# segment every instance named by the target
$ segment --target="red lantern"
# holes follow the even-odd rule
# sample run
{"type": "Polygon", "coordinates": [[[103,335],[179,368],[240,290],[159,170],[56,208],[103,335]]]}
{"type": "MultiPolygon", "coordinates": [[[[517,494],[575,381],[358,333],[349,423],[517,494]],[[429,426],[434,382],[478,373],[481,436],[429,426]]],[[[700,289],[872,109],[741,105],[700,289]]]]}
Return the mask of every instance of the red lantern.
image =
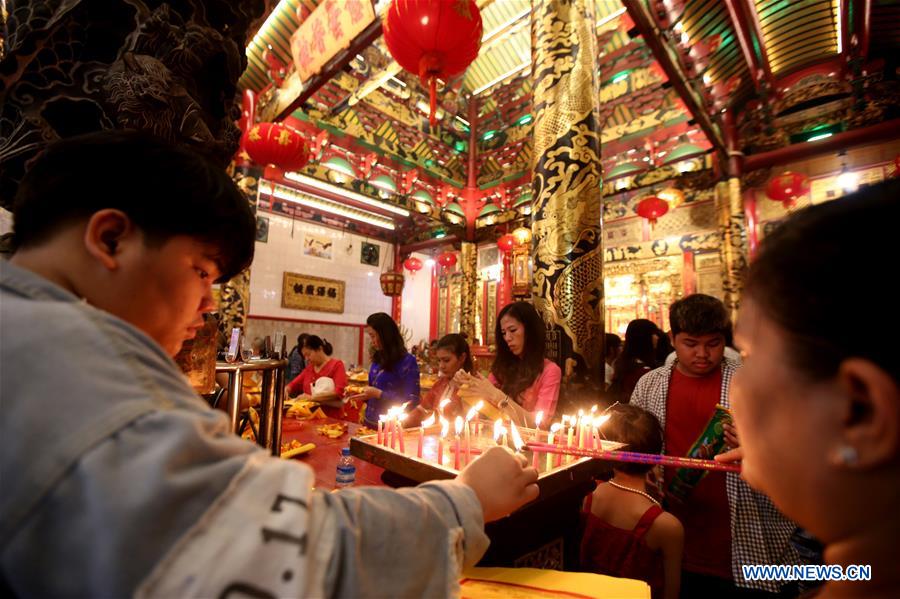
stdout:
{"type": "Polygon", "coordinates": [[[309,152],[301,136],[297,131],[278,123],[259,123],[252,126],[244,135],[242,140],[243,146],[254,162],[264,166],[270,164],[274,165],[286,171],[297,171],[306,165],[309,159],[309,152]]]}
{"type": "Polygon", "coordinates": [[[669,209],[668,203],[664,200],[655,196],[650,196],[643,199],[637,206],[636,211],[640,216],[649,220],[651,226],[655,226],[657,219],[667,213],[669,209]]]}
{"type": "Polygon", "coordinates": [[[787,208],[793,206],[797,199],[807,194],[810,188],[809,179],[804,175],[788,171],[786,171],[769,181],[766,190],[767,195],[770,199],[781,202],[787,208]]]}
{"type": "Polygon", "coordinates": [[[449,268],[453,267],[457,262],[457,258],[455,252],[444,252],[438,256],[437,260],[440,265],[444,267],[449,268]]]}
{"type": "Polygon", "coordinates": [[[386,272],[380,275],[380,282],[383,293],[387,296],[401,296],[404,285],[404,275],[399,272],[386,272]]]}
{"type": "Polygon", "coordinates": [[[505,234],[498,239],[497,244],[498,248],[504,253],[509,253],[516,245],[516,238],[511,234],[505,234]]]}
{"type": "Polygon", "coordinates": [[[383,23],[384,40],[393,58],[406,70],[419,75],[421,82],[430,90],[430,113],[429,120],[432,127],[436,125],[436,79],[440,77],[444,80],[463,72],[478,55],[482,37],[482,18],[474,0],[394,0],[388,10],[383,23]]]}
{"type": "Polygon", "coordinates": [[[894,171],[890,175],[890,177],[895,178],[900,177],[900,155],[897,155],[894,160],[894,171]]]}
{"type": "Polygon", "coordinates": [[[418,271],[423,267],[423,262],[419,259],[415,257],[411,257],[406,259],[403,263],[404,268],[408,270],[414,274],[418,271]]]}

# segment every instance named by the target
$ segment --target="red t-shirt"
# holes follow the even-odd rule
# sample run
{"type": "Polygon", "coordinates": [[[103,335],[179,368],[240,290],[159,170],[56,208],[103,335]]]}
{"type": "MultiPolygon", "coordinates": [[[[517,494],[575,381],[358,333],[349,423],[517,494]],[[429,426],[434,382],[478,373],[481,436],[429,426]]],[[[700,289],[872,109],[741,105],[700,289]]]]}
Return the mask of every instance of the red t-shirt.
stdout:
{"type": "Polygon", "coordinates": [[[334,382],[335,386],[335,391],[338,397],[342,397],[347,383],[346,373],[344,363],[340,360],[332,358],[325,363],[320,370],[317,371],[312,363],[309,363],[303,371],[292,381],[287,385],[288,395],[293,396],[303,393],[310,395],[312,394],[312,387],[316,380],[323,377],[331,378],[334,382]]]}
{"type": "MultiPolygon", "coordinates": [[[[666,508],[682,522],[685,532],[683,570],[732,580],[730,510],[727,496],[724,472],[710,472],[695,487],[684,503],[670,501],[666,508]]],[[[666,453],[672,455],[685,456],[708,422],[720,400],[722,380],[721,368],[705,377],[689,377],[674,368],[667,399],[665,435],[666,453]]],[[[667,489],[676,468],[665,468],[665,484],[667,489]]]]}

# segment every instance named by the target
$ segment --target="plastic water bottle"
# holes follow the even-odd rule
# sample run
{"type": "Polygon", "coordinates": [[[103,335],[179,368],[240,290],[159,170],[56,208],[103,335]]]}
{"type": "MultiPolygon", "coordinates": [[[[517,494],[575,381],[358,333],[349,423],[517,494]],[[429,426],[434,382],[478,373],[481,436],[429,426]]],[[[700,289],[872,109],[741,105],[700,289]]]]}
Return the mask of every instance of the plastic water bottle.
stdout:
{"type": "Polygon", "coordinates": [[[349,447],[346,447],[341,449],[341,456],[337,465],[336,472],[336,488],[344,488],[354,485],[356,470],[354,461],[351,456],[349,447]]]}

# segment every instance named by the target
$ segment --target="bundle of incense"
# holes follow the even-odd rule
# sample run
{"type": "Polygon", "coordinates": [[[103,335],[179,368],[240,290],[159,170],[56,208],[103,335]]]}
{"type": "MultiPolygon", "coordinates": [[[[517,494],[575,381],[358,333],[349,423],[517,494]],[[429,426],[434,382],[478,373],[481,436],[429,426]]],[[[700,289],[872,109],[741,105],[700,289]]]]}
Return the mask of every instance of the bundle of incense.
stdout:
{"type": "Polygon", "coordinates": [[[543,452],[595,458],[621,462],[655,464],[672,467],[733,472],[739,473],[741,469],[740,465],[720,463],[713,460],[705,460],[656,454],[646,454],[634,452],[620,451],[590,450],[573,447],[550,445],[543,443],[528,443],[527,448],[543,452]]]}

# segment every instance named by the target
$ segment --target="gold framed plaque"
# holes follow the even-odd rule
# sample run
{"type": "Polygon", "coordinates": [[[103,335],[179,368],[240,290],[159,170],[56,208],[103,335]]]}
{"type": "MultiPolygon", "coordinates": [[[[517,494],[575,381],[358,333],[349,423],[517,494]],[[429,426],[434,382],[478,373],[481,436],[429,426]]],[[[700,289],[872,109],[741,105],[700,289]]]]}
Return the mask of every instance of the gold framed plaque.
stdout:
{"type": "Polygon", "coordinates": [[[283,275],[282,302],[282,308],[338,313],[344,313],[345,282],[313,276],[286,272],[283,275]]]}

